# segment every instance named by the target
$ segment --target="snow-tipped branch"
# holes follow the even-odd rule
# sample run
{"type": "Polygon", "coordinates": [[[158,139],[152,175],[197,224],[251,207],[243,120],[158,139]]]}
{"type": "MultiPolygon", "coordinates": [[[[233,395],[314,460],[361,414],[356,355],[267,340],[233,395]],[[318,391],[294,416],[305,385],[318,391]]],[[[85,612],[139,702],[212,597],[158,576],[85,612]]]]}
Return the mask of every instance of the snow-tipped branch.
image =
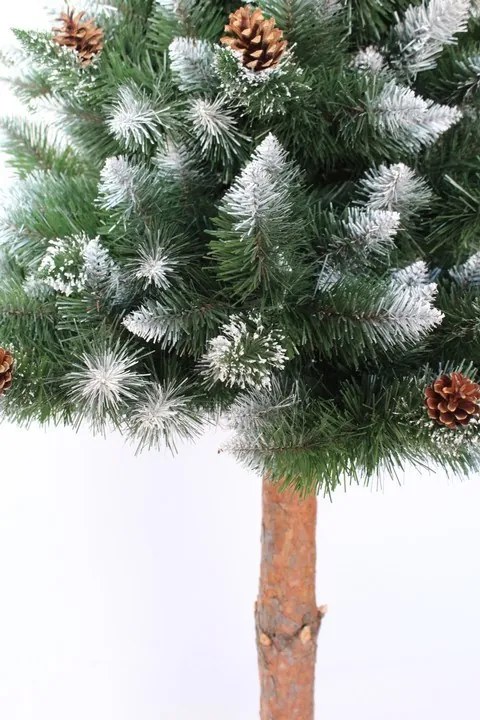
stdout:
{"type": "Polygon", "coordinates": [[[250,431],[258,432],[265,422],[274,422],[276,416],[287,409],[297,405],[301,402],[301,394],[297,385],[292,388],[286,388],[275,375],[268,385],[258,387],[248,388],[246,392],[239,394],[230,408],[226,419],[228,427],[238,432],[250,431]]]}
{"type": "Polygon", "coordinates": [[[172,71],[180,89],[184,91],[210,91],[214,89],[218,81],[212,71],[212,67],[215,55],[213,46],[209,43],[198,38],[176,37],[169,46],[169,55],[172,71]]]}
{"type": "Polygon", "coordinates": [[[397,23],[394,30],[399,57],[395,59],[395,64],[407,72],[407,74],[414,77],[417,73],[434,68],[438,57],[446,46],[457,43],[456,34],[466,31],[471,8],[471,0],[422,0],[421,5],[412,5],[407,8],[402,18],[397,23]]]}
{"type": "Polygon", "coordinates": [[[53,289],[67,296],[73,293],[80,293],[86,287],[86,278],[84,254],[90,239],[84,235],[80,235],[67,238],[56,239],[51,241],[39,266],[39,275],[42,280],[53,289]]]}
{"type": "Polygon", "coordinates": [[[191,396],[186,394],[184,384],[173,382],[162,384],[158,382],[149,382],[140,392],[130,410],[127,425],[128,435],[137,445],[138,449],[160,449],[165,446],[175,451],[178,442],[193,438],[200,433],[205,421],[194,407],[191,396]]]}
{"type": "Polygon", "coordinates": [[[124,403],[135,398],[136,394],[145,383],[144,377],[135,369],[139,359],[139,351],[133,351],[128,347],[118,342],[114,345],[103,343],[82,353],[74,363],[74,369],[67,376],[64,383],[73,401],[77,405],[79,417],[88,419],[96,429],[102,429],[107,421],[117,422],[121,416],[124,403]]]}
{"type": "Polygon", "coordinates": [[[408,215],[425,206],[431,201],[433,194],[426,181],[419,177],[413,170],[403,163],[397,163],[389,166],[381,164],[378,168],[371,168],[360,181],[360,190],[363,202],[369,207],[376,210],[386,210],[398,212],[402,215],[408,215]]]}
{"type": "Polygon", "coordinates": [[[433,297],[436,292],[436,286],[432,281],[432,273],[424,261],[420,260],[405,267],[395,270],[392,274],[392,281],[393,285],[397,285],[403,289],[408,288],[419,289],[433,297]]]}
{"type": "Polygon", "coordinates": [[[386,62],[384,55],[374,46],[368,46],[358,51],[353,60],[353,67],[362,72],[376,74],[380,72],[385,68],[386,62]]]}
{"type": "Polygon", "coordinates": [[[99,204],[106,209],[111,209],[122,206],[126,215],[130,214],[139,206],[143,192],[151,185],[151,174],[145,166],[134,163],[126,157],[118,156],[107,159],[100,173],[99,192],[99,204]]]}
{"type": "Polygon", "coordinates": [[[192,126],[195,137],[204,156],[211,159],[215,162],[221,160],[230,164],[241,151],[242,143],[247,138],[239,132],[235,116],[231,108],[224,101],[220,96],[213,100],[198,98],[191,100],[187,114],[187,117],[192,126]]]}
{"type": "Polygon", "coordinates": [[[449,274],[452,279],[458,284],[464,287],[471,287],[478,288],[480,285],[480,250],[468,258],[465,262],[450,269],[449,274]]]}
{"type": "Polygon", "coordinates": [[[105,290],[109,288],[113,289],[118,282],[119,270],[115,263],[112,259],[108,250],[102,243],[98,236],[86,242],[83,250],[84,272],[87,286],[93,290],[105,290]]]}
{"type": "Polygon", "coordinates": [[[188,352],[199,357],[204,351],[208,340],[217,334],[219,325],[226,321],[228,306],[224,303],[215,302],[210,299],[204,298],[184,296],[180,290],[173,296],[165,294],[161,300],[149,300],[137,309],[129,313],[123,320],[124,327],[133,335],[146,341],[158,344],[161,348],[175,349],[181,354],[188,352]]]}
{"type": "Polygon", "coordinates": [[[299,195],[301,175],[297,166],[289,160],[287,154],[275,137],[269,134],[258,146],[253,156],[225,194],[220,206],[219,216],[215,220],[216,230],[212,233],[215,237],[211,244],[213,254],[218,263],[219,274],[232,283],[232,291],[240,295],[248,294],[261,285],[266,288],[283,286],[288,276],[292,277],[293,259],[297,243],[303,240],[299,227],[295,225],[296,213],[300,212],[303,200],[299,195]]]}
{"type": "Polygon", "coordinates": [[[156,238],[151,238],[141,244],[134,258],[129,262],[128,267],[134,278],[142,283],[144,290],[150,286],[160,289],[165,289],[169,286],[179,264],[179,258],[175,256],[174,250],[164,243],[163,244],[160,236],[156,238]]]}
{"type": "Polygon", "coordinates": [[[411,153],[416,153],[423,147],[431,145],[445,132],[453,125],[459,121],[462,115],[459,109],[435,103],[429,99],[425,99],[416,94],[411,88],[399,85],[392,81],[388,81],[378,95],[369,101],[368,106],[372,122],[381,137],[394,142],[398,147],[411,153]]]}
{"type": "Polygon", "coordinates": [[[159,138],[164,130],[171,128],[173,123],[172,115],[173,111],[171,106],[167,103],[159,107],[146,92],[132,84],[128,84],[119,88],[116,99],[112,105],[108,117],[107,126],[116,139],[122,143],[126,149],[134,150],[139,148],[144,149],[154,144],[159,138]]]}
{"type": "Polygon", "coordinates": [[[250,236],[259,231],[267,230],[273,222],[277,225],[286,220],[291,210],[291,201],[290,197],[291,185],[298,174],[287,161],[287,154],[273,135],[268,135],[266,139],[259,145],[250,161],[225,195],[223,200],[222,209],[232,218],[234,231],[250,236]]]}
{"type": "Polygon", "coordinates": [[[335,283],[325,284],[319,288],[318,299],[318,308],[313,316],[317,318],[317,341],[323,352],[329,357],[340,355],[355,365],[361,356],[407,349],[419,343],[441,322],[443,315],[433,304],[436,288],[434,284],[428,286],[428,291],[415,292],[411,287],[392,280],[390,284],[382,285],[368,285],[363,281],[343,276],[335,283]]]}
{"type": "Polygon", "coordinates": [[[366,208],[348,208],[347,213],[347,217],[343,223],[345,232],[349,238],[353,241],[357,248],[364,252],[378,251],[383,252],[393,245],[395,236],[399,228],[400,222],[400,216],[398,212],[390,210],[368,207],[366,208]]]}
{"type": "Polygon", "coordinates": [[[254,316],[244,319],[233,315],[226,324],[222,326],[220,334],[209,341],[207,351],[202,361],[204,375],[211,383],[219,382],[231,387],[238,387],[242,389],[249,387],[271,387],[271,375],[273,371],[281,371],[284,367],[287,356],[283,345],[285,338],[279,331],[266,329],[260,317],[254,316]]]}

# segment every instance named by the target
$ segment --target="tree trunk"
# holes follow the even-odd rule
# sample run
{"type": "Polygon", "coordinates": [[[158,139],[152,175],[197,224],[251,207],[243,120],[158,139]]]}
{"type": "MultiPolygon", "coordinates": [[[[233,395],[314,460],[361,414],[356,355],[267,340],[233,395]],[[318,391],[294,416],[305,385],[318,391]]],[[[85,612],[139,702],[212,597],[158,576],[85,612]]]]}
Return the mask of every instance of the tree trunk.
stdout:
{"type": "Polygon", "coordinates": [[[260,720],[314,720],[314,687],[317,638],[321,621],[327,607],[317,608],[315,594],[316,552],[316,515],[317,501],[314,495],[301,499],[298,494],[289,490],[281,492],[277,486],[264,477],[263,486],[262,551],[259,593],[255,610],[257,644],[261,692],[260,720]]]}

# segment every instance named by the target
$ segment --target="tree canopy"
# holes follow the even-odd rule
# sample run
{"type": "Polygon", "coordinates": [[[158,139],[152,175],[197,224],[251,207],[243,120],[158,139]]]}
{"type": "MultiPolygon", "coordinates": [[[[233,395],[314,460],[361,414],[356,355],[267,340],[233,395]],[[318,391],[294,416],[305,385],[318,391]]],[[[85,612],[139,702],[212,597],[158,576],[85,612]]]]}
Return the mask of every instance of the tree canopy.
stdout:
{"type": "Polygon", "coordinates": [[[19,422],[90,423],[96,431],[116,426],[141,449],[176,445],[225,413],[236,434],[229,448],[244,462],[302,490],[332,491],[339,482],[367,480],[382,470],[393,472],[404,463],[439,463],[461,473],[477,467],[478,407],[453,429],[427,415],[424,389],[450,372],[477,381],[480,346],[480,9],[469,0],[385,0],[261,0],[240,16],[237,3],[218,0],[111,0],[85,4],[86,14],[66,13],[51,32],[15,30],[17,46],[3,56],[3,75],[28,109],[27,118],[2,118],[4,145],[17,177],[4,200],[1,217],[0,344],[15,355],[14,383],[2,397],[4,416],[19,422]]]}

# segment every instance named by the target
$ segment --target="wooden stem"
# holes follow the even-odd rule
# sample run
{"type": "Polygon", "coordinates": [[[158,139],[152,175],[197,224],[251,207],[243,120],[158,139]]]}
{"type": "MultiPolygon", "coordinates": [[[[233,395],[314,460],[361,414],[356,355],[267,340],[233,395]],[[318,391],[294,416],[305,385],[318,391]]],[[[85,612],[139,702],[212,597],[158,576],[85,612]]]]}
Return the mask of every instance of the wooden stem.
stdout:
{"type": "Polygon", "coordinates": [[[260,720],[314,720],[314,687],[317,638],[321,621],[325,608],[317,608],[315,594],[316,550],[315,538],[317,501],[314,495],[302,499],[293,491],[280,492],[279,487],[264,477],[263,486],[262,551],[259,593],[255,610],[257,644],[261,693],[260,720]]]}

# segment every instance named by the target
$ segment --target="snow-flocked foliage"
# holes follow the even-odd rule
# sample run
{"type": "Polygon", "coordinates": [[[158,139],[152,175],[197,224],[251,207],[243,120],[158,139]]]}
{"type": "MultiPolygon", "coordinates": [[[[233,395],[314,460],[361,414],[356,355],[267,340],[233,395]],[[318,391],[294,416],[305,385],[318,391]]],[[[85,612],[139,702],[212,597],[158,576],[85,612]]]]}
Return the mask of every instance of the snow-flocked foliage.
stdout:
{"type": "Polygon", "coordinates": [[[432,199],[433,194],[427,183],[415,173],[415,171],[403,163],[397,163],[389,166],[381,164],[378,168],[373,168],[367,172],[360,182],[360,186],[365,204],[372,209],[394,211],[403,214],[409,214],[423,206],[427,205],[432,199]]]}
{"type": "Polygon", "coordinates": [[[83,235],[64,238],[53,239],[48,247],[39,267],[39,275],[51,288],[67,296],[80,292],[86,287],[86,277],[84,257],[85,250],[90,239],[83,235]]]}
{"type": "Polygon", "coordinates": [[[72,400],[76,404],[80,418],[88,418],[96,428],[102,428],[109,413],[116,413],[121,407],[123,401],[134,399],[139,391],[144,385],[146,380],[135,370],[138,360],[138,353],[132,353],[128,347],[120,347],[119,343],[112,346],[105,343],[81,354],[75,367],[68,375],[65,382],[72,400]]]}
{"type": "Polygon", "coordinates": [[[394,30],[397,40],[399,52],[398,64],[404,67],[409,74],[414,75],[420,72],[434,68],[438,57],[446,45],[454,44],[457,40],[456,34],[466,31],[471,8],[471,0],[423,0],[420,5],[410,5],[406,10],[403,16],[397,23],[394,30]]]}
{"type": "Polygon", "coordinates": [[[137,165],[127,158],[122,156],[107,158],[102,169],[100,174],[99,191],[99,201],[102,207],[106,209],[111,209],[121,205],[125,207],[125,212],[132,212],[138,203],[138,193],[148,181],[148,173],[145,168],[137,165]]]}
{"type": "Polygon", "coordinates": [[[423,147],[431,145],[445,132],[461,119],[461,111],[457,108],[438,104],[429,99],[425,99],[416,94],[411,88],[399,85],[394,81],[389,81],[370,105],[372,120],[381,135],[388,136],[400,145],[412,152],[417,152],[423,147]]]}
{"type": "Polygon", "coordinates": [[[157,382],[151,382],[144,387],[134,405],[128,424],[128,431],[129,435],[139,448],[159,449],[165,446],[175,449],[176,443],[197,436],[202,427],[202,423],[192,405],[192,399],[185,394],[185,390],[181,384],[169,382],[164,385],[157,382]]]}
{"type": "Polygon", "coordinates": [[[273,134],[269,134],[257,148],[252,158],[224,196],[223,203],[224,210],[233,218],[235,230],[250,235],[263,226],[272,223],[280,223],[289,214],[291,207],[288,184],[293,182],[297,176],[297,172],[287,160],[287,154],[273,134]]]}
{"type": "Polygon", "coordinates": [[[373,249],[384,249],[392,246],[394,238],[399,228],[400,222],[400,213],[387,209],[377,209],[371,206],[366,208],[348,208],[346,221],[344,219],[344,227],[347,234],[354,242],[367,252],[373,249]]]}
{"type": "Polygon", "coordinates": [[[214,85],[215,79],[212,73],[212,65],[214,61],[214,51],[211,44],[203,40],[197,38],[181,37],[176,37],[171,43],[169,47],[169,56],[172,70],[178,82],[180,89],[187,91],[209,89],[214,85]]]}
{"type": "Polygon", "coordinates": [[[354,58],[353,62],[353,66],[360,71],[374,73],[378,73],[384,69],[385,65],[385,58],[377,48],[373,46],[368,46],[368,47],[361,49],[354,58]]]}
{"type": "Polygon", "coordinates": [[[115,283],[119,271],[106,248],[102,243],[98,236],[89,240],[86,244],[83,250],[83,258],[86,283],[90,288],[97,289],[110,282],[115,283]]]}
{"type": "Polygon", "coordinates": [[[267,330],[264,326],[260,317],[251,317],[246,320],[239,317],[234,316],[221,329],[221,334],[209,341],[208,349],[203,359],[204,371],[205,376],[214,383],[218,381],[230,387],[238,387],[242,389],[249,387],[261,388],[270,386],[273,371],[283,370],[287,357],[283,344],[284,338],[282,334],[274,330],[267,330]]]}
{"type": "Polygon", "coordinates": [[[188,114],[202,153],[208,156],[211,152],[215,157],[220,149],[228,158],[234,157],[240,146],[240,141],[233,108],[227,107],[220,96],[211,101],[200,98],[196,98],[191,101],[188,114]]]}
{"type": "Polygon", "coordinates": [[[127,149],[145,148],[154,143],[161,133],[160,115],[145,92],[131,84],[119,88],[116,99],[111,108],[107,124],[108,128],[115,137],[124,144],[127,149]]]}
{"type": "Polygon", "coordinates": [[[453,280],[460,285],[466,286],[479,287],[480,285],[480,251],[472,255],[464,263],[450,269],[449,273],[453,280]]]}
{"type": "Polygon", "coordinates": [[[144,289],[151,285],[159,289],[166,288],[170,285],[172,275],[173,275],[178,264],[177,260],[169,255],[168,251],[159,244],[151,242],[145,242],[139,247],[137,255],[131,263],[131,268],[134,274],[135,279],[142,281],[144,289]]]}

